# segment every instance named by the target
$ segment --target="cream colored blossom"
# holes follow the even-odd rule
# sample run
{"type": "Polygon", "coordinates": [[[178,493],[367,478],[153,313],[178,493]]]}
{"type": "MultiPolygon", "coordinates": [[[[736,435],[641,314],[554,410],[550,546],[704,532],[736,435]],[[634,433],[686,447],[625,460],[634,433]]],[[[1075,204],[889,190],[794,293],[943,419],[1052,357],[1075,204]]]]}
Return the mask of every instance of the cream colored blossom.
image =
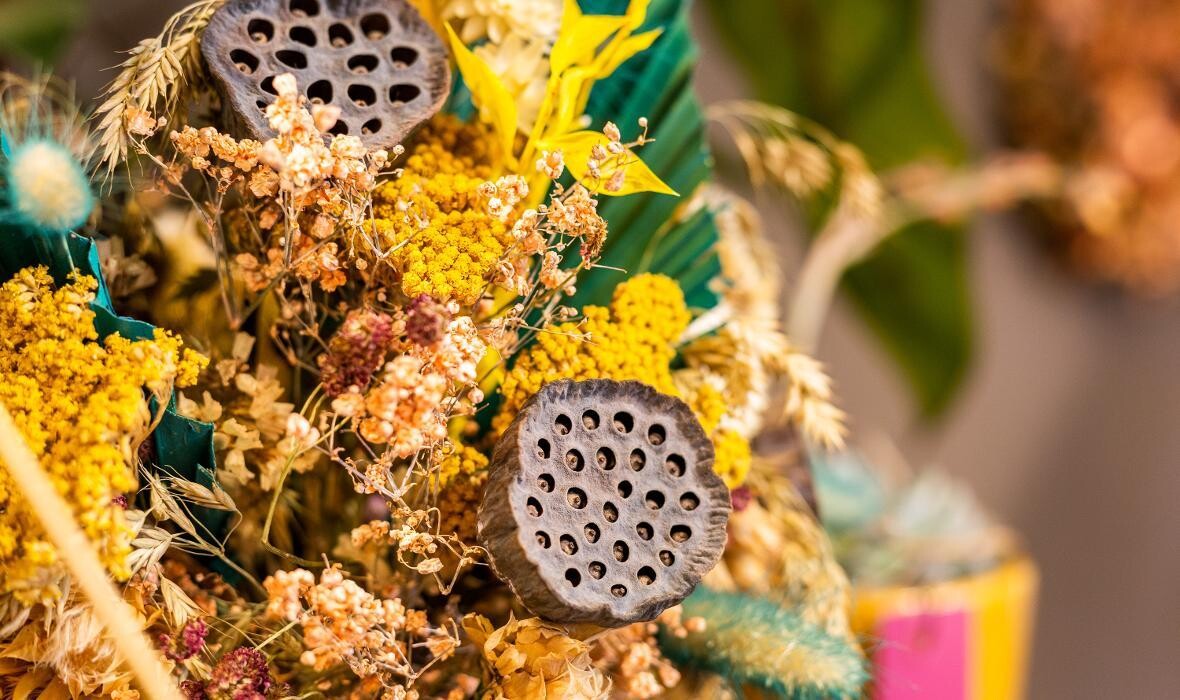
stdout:
{"type": "Polygon", "coordinates": [[[501,43],[488,43],[477,47],[473,52],[498,76],[512,98],[517,108],[517,127],[526,133],[533,127],[545,96],[548,80],[548,56],[549,42],[541,39],[528,39],[511,33],[501,43]]]}
{"type": "Polygon", "coordinates": [[[379,384],[368,393],[365,400],[366,417],[360,422],[359,431],[362,437],[372,443],[388,445],[396,456],[405,459],[446,439],[446,416],[442,402],[446,396],[449,382],[444,374],[433,372],[423,373],[421,360],[403,354],[387,364],[379,384]]]}
{"type": "Polygon", "coordinates": [[[501,44],[510,35],[528,39],[540,39],[552,43],[556,38],[562,16],[562,0],[438,0],[439,16],[445,21],[451,21],[459,27],[459,34],[465,43],[471,43],[485,37],[495,44],[501,44]]]}
{"type": "Polygon", "coordinates": [[[600,671],[591,664],[588,644],[570,637],[560,628],[536,618],[517,620],[513,617],[502,627],[495,629],[488,620],[480,615],[470,614],[463,619],[463,626],[472,642],[480,647],[485,665],[492,676],[490,697],[506,700],[531,700],[535,698],[562,698],[568,700],[588,700],[608,697],[609,683],[600,671]]]}

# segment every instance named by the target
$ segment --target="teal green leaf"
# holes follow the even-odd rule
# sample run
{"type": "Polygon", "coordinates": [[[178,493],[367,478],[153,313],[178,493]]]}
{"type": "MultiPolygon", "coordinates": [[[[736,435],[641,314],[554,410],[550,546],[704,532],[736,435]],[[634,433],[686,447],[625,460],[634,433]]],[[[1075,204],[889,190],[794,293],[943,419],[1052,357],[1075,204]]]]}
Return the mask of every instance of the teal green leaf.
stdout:
{"type": "MultiPolygon", "coordinates": [[[[717,233],[712,213],[705,211],[682,215],[685,201],[712,176],[712,159],[708,150],[702,110],[692,90],[692,79],[699,52],[687,22],[688,3],[681,0],[652,0],[645,23],[638,33],[661,27],[664,31],[649,49],[631,58],[610,76],[595,84],[587,109],[596,129],[611,120],[620,126],[626,138],[636,135],[638,118],[647,116],[655,141],[636,151],[650,169],[682,197],[645,193],[601,200],[598,210],[608,222],[609,232],[600,264],[627,272],[599,268],[579,278],[579,289],[572,302],[576,306],[608,304],[615,287],[628,276],[648,271],[665,274],[678,280],[690,307],[701,310],[714,307],[718,300],[708,283],[721,273],[716,251],[717,233]]],[[[627,0],[583,0],[580,4],[586,14],[621,14],[627,9],[627,0]]]]}
{"type": "MultiPolygon", "coordinates": [[[[864,150],[873,169],[884,170],[918,159],[935,158],[952,162],[962,159],[967,151],[931,83],[922,41],[923,3],[919,0],[880,1],[876,0],[708,0],[714,25],[745,71],[758,97],[808,116],[864,150]]],[[[966,244],[959,228],[923,223],[900,232],[844,277],[844,289],[910,383],[924,413],[934,415],[944,409],[963,379],[971,357],[972,325],[966,274],[966,244]]]]}

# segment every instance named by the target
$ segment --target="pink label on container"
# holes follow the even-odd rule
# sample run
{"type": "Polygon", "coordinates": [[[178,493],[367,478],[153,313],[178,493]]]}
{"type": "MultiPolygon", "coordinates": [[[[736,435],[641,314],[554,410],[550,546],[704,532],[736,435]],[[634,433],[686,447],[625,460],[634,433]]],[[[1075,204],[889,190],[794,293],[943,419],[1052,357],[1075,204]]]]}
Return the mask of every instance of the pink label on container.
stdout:
{"type": "Polygon", "coordinates": [[[873,660],[874,700],[968,700],[967,658],[968,648],[967,639],[968,627],[966,611],[888,617],[879,623],[873,660]]]}

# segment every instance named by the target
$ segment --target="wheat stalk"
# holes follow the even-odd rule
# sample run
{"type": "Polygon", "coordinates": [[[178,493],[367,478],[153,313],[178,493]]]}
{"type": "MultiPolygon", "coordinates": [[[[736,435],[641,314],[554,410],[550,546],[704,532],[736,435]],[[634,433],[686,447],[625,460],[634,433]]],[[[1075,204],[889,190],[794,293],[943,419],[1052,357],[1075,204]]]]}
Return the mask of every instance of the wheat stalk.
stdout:
{"type": "Polygon", "coordinates": [[[181,10],[170,18],[159,35],[142,41],[128,52],[128,58],[118,66],[120,72],[104,91],[92,119],[96,121],[101,163],[106,164],[108,175],[127,157],[130,141],[126,126],[129,113],[133,108],[170,120],[174,117],[182,95],[201,80],[200,38],[212,16],[227,0],[201,0],[181,10]]]}
{"type": "Polygon", "coordinates": [[[833,403],[832,384],[821,363],[799,349],[792,347],[783,355],[775,360],[781,364],[778,368],[786,377],[788,384],[786,400],[784,408],[785,413],[801,430],[808,439],[830,450],[839,450],[843,448],[847,431],[845,413],[833,403]]]}
{"type": "Polygon", "coordinates": [[[71,574],[90,602],[95,615],[135,676],[141,690],[152,700],[180,700],[180,694],[159,653],[149,642],[133,610],[119,595],[102,564],[94,547],[71,514],[73,510],[55,487],[50,477],[33,454],[6,408],[0,402],[0,459],[28,503],[71,574]]]}

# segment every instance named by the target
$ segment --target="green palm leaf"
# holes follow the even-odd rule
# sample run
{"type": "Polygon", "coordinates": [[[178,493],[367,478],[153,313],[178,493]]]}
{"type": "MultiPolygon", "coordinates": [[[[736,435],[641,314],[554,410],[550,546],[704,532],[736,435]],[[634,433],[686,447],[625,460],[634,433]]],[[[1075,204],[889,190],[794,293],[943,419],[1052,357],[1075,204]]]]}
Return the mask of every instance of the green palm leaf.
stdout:
{"type": "MultiPolygon", "coordinates": [[[[721,273],[715,247],[718,233],[711,212],[683,213],[685,201],[712,175],[712,159],[707,146],[703,114],[690,85],[698,53],[687,23],[687,3],[683,0],[652,0],[643,31],[662,27],[663,33],[650,48],[629,60],[609,77],[596,83],[586,110],[600,128],[607,120],[617,123],[627,137],[633,134],[640,116],[649,119],[655,141],[641,148],[640,157],[682,197],[648,193],[601,199],[599,210],[608,223],[610,231],[600,264],[625,270],[627,275],[653,271],[678,279],[690,306],[701,310],[715,306],[718,299],[707,283],[721,273]]],[[[574,305],[607,304],[616,285],[624,279],[624,273],[600,269],[582,277],[574,305]]],[[[627,9],[627,0],[582,0],[582,11],[591,14],[621,14],[627,9]]]]}

